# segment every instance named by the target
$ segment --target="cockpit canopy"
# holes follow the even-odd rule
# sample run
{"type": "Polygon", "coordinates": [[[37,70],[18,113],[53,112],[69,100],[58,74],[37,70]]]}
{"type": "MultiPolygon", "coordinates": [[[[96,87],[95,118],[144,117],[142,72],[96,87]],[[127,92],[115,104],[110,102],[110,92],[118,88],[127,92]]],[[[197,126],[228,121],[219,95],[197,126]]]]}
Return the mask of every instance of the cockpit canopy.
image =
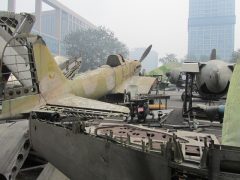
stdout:
{"type": "Polygon", "coordinates": [[[109,57],[108,55],[107,62],[106,64],[110,66],[111,67],[116,67],[120,65],[124,64],[125,60],[124,59],[121,55],[110,55],[109,57]]]}

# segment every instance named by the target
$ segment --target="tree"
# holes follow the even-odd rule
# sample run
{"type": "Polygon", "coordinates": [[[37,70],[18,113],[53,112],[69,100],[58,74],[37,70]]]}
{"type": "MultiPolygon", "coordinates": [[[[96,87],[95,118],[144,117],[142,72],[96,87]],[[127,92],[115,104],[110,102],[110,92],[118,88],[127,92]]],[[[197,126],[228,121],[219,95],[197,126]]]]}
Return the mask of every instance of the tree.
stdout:
{"type": "Polygon", "coordinates": [[[82,29],[72,33],[67,36],[66,37],[64,41],[65,46],[67,55],[71,57],[82,57],[82,60],[81,71],[85,71],[89,69],[93,69],[102,65],[106,62],[107,57],[111,54],[120,54],[125,57],[128,56],[129,50],[128,52],[128,48],[115,37],[113,32],[110,31],[103,27],[99,27],[95,29],[82,29]]]}
{"type": "Polygon", "coordinates": [[[172,54],[165,54],[167,55],[159,59],[159,63],[160,62],[163,64],[167,64],[171,62],[178,62],[178,60],[175,54],[171,53],[172,54]]]}
{"type": "Polygon", "coordinates": [[[230,61],[232,63],[236,63],[239,58],[240,60],[240,49],[238,49],[238,50],[233,52],[232,57],[230,61]]]}

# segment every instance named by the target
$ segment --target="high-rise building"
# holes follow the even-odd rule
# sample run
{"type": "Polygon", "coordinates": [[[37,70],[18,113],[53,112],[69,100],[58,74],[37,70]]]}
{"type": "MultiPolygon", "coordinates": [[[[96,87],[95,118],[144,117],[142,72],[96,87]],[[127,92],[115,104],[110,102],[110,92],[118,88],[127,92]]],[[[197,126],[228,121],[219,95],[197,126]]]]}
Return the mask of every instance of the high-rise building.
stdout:
{"type": "MultiPolygon", "coordinates": [[[[76,31],[77,29],[96,28],[93,24],[62,4],[56,0],[35,0],[35,12],[30,12],[36,15],[36,21],[33,30],[34,33],[41,35],[47,44],[52,53],[56,55],[65,55],[65,50],[63,40],[64,42],[65,37],[73,31],[76,31]],[[44,3],[51,7],[51,10],[43,11],[42,8],[44,3]]],[[[15,11],[16,7],[16,0],[8,0],[8,11],[15,11]]]]}
{"type": "Polygon", "coordinates": [[[217,51],[217,57],[226,61],[231,59],[232,54],[234,50],[234,39],[236,18],[235,15],[235,0],[189,0],[189,11],[188,34],[188,55],[190,59],[201,60],[206,60],[210,57],[211,50],[215,48],[217,51]]]}

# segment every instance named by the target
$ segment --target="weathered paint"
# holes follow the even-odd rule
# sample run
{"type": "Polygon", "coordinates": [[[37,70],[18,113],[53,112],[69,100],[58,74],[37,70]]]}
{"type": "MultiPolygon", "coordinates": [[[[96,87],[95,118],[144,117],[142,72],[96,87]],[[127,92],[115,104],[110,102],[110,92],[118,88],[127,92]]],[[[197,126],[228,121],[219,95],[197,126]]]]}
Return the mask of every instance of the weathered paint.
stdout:
{"type": "MultiPolygon", "coordinates": [[[[87,72],[81,75],[76,77],[72,82],[71,80],[70,86],[72,87],[73,93],[79,96],[96,99],[101,97],[111,92],[112,92],[120,86],[126,81],[131,79],[137,72],[136,73],[137,68],[136,67],[141,64],[140,63],[135,61],[131,62],[132,61],[126,61],[125,64],[116,67],[112,67],[105,65],[95,70],[87,72]]],[[[125,92],[122,89],[121,93],[125,92]]]]}
{"type": "Polygon", "coordinates": [[[33,95],[18,97],[19,98],[3,101],[2,108],[2,112],[0,116],[1,120],[2,119],[15,116],[21,113],[29,112],[31,110],[45,103],[43,99],[41,98],[39,94],[37,95],[33,95]]]}
{"type": "Polygon", "coordinates": [[[107,67],[101,67],[97,69],[96,70],[90,71],[79,76],[78,76],[71,81],[70,86],[72,87],[73,93],[79,96],[95,99],[95,98],[99,98],[105,95],[110,92],[114,88],[116,84],[115,79],[115,74],[113,68],[107,67]],[[79,85],[81,88],[80,92],[79,90],[79,85]]]}
{"type": "MultiPolygon", "coordinates": [[[[105,65],[97,69],[83,74],[78,76],[72,80],[67,79],[63,74],[57,64],[54,60],[50,52],[41,38],[38,38],[33,45],[33,50],[39,88],[40,94],[34,95],[24,96],[9,100],[3,102],[2,115],[1,113],[0,118],[12,117],[24,112],[28,112],[35,108],[50,102],[56,105],[59,100],[69,97],[73,102],[67,102],[66,104],[70,105],[75,103],[80,100],[85,102],[85,100],[77,97],[81,97],[93,99],[97,99],[109,93],[113,92],[117,89],[119,89],[125,81],[132,82],[131,79],[134,77],[134,81],[137,81],[138,76],[135,75],[139,73],[141,65],[139,61],[129,61],[125,60],[120,66],[112,67],[105,65]]],[[[102,105],[93,101],[92,103],[98,106],[97,108],[106,108],[110,110],[121,110],[125,112],[130,111],[124,107],[119,108],[119,106],[111,105],[104,103],[102,105]]],[[[61,104],[64,105],[64,104],[61,100],[61,104]]],[[[122,87],[122,94],[124,89],[122,87]]],[[[88,102],[89,106],[91,102],[88,102]]],[[[149,89],[152,87],[150,85],[149,89]]]]}
{"type": "Polygon", "coordinates": [[[240,109],[239,111],[240,103],[240,63],[238,60],[238,62],[235,66],[233,74],[231,79],[230,86],[228,92],[227,99],[225,107],[224,119],[222,135],[222,144],[227,145],[240,147],[240,133],[239,129],[240,121],[240,109]]]}

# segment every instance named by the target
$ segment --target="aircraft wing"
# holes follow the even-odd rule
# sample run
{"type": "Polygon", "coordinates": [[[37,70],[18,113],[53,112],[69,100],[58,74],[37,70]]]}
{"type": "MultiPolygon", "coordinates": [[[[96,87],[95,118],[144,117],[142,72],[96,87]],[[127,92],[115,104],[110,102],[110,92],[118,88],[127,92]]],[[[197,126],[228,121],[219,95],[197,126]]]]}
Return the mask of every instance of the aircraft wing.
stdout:
{"type": "Polygon", "coordinates": [[[74,115],[99,117],[122,116],[127,116],[129,113],[129,109],[126,107],[112,104],[99,101],[85,98],[69,94],[69,95],[64,96],[64,97],[53,100],[49,100],[46,105],[40,108],[41,110],[54,111],[61,113],[70,115],[74,115]]]}
{"type": "Polygon", "coordinates": [[[113,93],[124,93],[124,90],[127,89],[128,89],[129,85],[136,85],[138,88],[138,94],[148,94],[150,91],[152,87],[156,81],[156,78],[143,76],[134,76],[130,78],[124,82],[113,91],[113,93]]]}

